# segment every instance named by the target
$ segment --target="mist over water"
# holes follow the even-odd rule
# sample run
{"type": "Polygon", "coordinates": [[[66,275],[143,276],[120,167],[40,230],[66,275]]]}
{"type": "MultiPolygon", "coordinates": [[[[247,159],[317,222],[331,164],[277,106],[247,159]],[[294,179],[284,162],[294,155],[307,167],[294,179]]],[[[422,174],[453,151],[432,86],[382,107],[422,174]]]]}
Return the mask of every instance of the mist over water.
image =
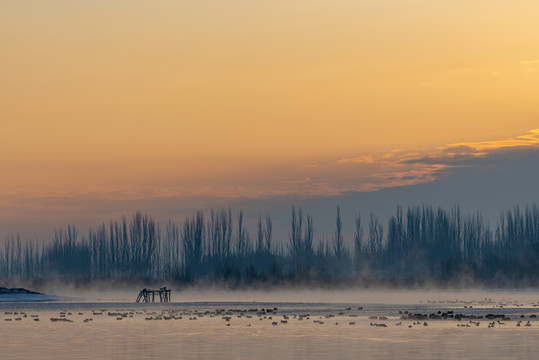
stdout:
{"type": "MultiPolygon", "coordinates": [[[[451,290],[428,289],[414,290],[391,289],[381,290],[357,289],[344,290],[302,289],[304,290],[274,289],[265,291],[261,290],[238,290],[216,289],[199,290],[195,289],[179,290],[172,288],[172,303],[232,302],[253,303],[290,303],[367,304],[406,305],[436,303],[455,303],[462,304],[471,303],[488,299],[493,303],[506,303],[510,304],[514,302],[531,304],[539,300],[539,290],[534,289],[500,290],[477,290],[473,289],[451,290]]],[[[110,290],[103,291],[66,288],[58,288],[55,294],[62,296],[69,301],[94,302],[134,302],[140,290],[136,287],[131,290],[110,290]]]]}

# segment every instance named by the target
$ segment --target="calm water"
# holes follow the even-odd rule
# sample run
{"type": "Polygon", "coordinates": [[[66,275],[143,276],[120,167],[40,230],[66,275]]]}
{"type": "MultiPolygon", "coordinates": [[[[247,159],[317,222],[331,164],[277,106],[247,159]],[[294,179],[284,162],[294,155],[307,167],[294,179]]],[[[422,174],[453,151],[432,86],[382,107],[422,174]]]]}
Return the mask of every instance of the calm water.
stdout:
{"type": "Polygon", "coordinates": [[[394,293],[392,298],[384,297],[384,302],[374,303],[348,302],[246,302],[238,301],[216,302],[182,302],[166,304],[137,304],[125,302],[86,301],[82,302],[0,303],[0,358],[21,359],[35,358],[46,359],[85,359],[106,358],[129,359],[177,358],[188,359],[320,359],[337,358],[341,359],[436,358],[452,359],[491,358],[537,358],[539,351],[539,322],[534,315],[539,315],[539,297],[537,292],[495,292],[493,298],[468,296],[467,300],[456,300],[453,294],[442,294],[443,300],[429,300],[425,298],[414,303],[404,300],[400,293],[394,293]],[[494,319],[464,320],[401,320],[406,311],[424,314],[451,311],[469,316],[504,315],[511,320],[494,319]],[[374,323],[387,325],[376,327],[374,323]]]}

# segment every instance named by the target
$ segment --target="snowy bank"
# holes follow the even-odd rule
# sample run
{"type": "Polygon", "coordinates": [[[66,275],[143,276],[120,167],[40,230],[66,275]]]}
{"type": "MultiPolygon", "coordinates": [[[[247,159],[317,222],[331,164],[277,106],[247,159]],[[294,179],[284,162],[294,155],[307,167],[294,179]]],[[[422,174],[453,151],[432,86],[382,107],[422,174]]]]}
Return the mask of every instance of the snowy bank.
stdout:
{"type": "Polygon", "coordinates": [[[0,287],[0,302],[24,302],[47,301],[53,301],[60,300],[59,296],[45,294],[28,290],[21,288],[8,288],[0,287]]]}

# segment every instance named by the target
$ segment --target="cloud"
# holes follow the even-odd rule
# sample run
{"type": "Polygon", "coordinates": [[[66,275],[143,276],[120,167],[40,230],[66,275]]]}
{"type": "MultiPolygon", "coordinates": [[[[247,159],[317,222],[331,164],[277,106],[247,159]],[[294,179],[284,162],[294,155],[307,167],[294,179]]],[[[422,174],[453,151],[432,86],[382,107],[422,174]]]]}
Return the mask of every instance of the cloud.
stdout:
{"type": "Polygon", "coordinates": [[[344,158],[337,161],[337,163],[341,164],[350,163],[371,164],[374,163],[375,159],[373,155],[369,154],[370,155],[366,155],[350,158],[344,158]]]}
{"type": "Polygon", "coordinates": [[[534,129],[529,131],[529,133],[516,137],[499,140],[472,142],[466,142],[451,144],[443,148],[443,150],[458,147],[467,147],[474,152],[479,155],[485,154],[488,151],[493,151],[502,149],[524,147],[539,147],[539,129],[534,129]]]}
{"type": "Polygon", "coordinates": [[[517,137],[498,140],[474,142],[466,142],[450,144],[436,149],[421,157],[414,158],[403,160],[404,163],[411,164],[443,164],[447,166],[465,166],[467,160],[491,155],[500,151],[505,151],[518,149],[539,148],[539,129],[529,130],[529,133],[517,137]]]}
{"type": "Polygon", "coordinates": [[[522,65],[530,65],[539,64],[539,60],[524,60],[519,63],[522,65]]]}
{"type": "Polygon", "coordinates": [[[539,148],[539,129],[533,129],[526,134],[519,136],[505,139],[474,142],[467,142],[455,143],[432,149],[401,150],[343,158],[335,162],[343,166],[371,164],[376,165],[371,176],[374,180],[360,186],[354,186],[359,191],[373,191],[390,187],[413,185],[437,180],[450,172],[452,168],[474,166],[474,159],[492,157],[501,152],[515,151],[521,149],[532,149],[539,148]]]}
{"type": "Polygon", "coordinates": [[[454,156],[459,155],[468,155],[474,151],[472,147],[468,145],[451,145],[445,148],[442,148],[442,152],[446,154],[454,156]]]}

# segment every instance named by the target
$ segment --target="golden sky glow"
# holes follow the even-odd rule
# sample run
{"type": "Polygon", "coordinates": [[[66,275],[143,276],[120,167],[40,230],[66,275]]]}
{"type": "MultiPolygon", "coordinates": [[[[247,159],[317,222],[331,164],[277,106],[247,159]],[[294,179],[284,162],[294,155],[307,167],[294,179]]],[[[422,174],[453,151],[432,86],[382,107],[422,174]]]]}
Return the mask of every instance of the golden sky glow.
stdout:
{"type": "Polygon", "coordinates": [[[255,196],[288,193],[329,195],[349,190],[374,190],[382,186],[401,185],[407,181],[428,181],[448,165],[431,163],[403,169],[400,176],[387,163],[392,158],[424,157],[445,149],[472,144],[485,151],[527,140],[520,135],[529,134],[536,141],[539,110],[539,2],[535,0],[517,1],[465,0],[444,1],[422,0],[249,1],[245,0],[221,1],[126,1],[31,1],[5,0],[0,2],[0,135],[0,194],[10,194],[10,205],[22,194],[86,194],[123,197],[207,194],[214,196],[255,196]],[[335,181],[335,169],[347,165],[342,181],[335,181]],[[361,170],[350,166],[362,162],[361,170]]]}

